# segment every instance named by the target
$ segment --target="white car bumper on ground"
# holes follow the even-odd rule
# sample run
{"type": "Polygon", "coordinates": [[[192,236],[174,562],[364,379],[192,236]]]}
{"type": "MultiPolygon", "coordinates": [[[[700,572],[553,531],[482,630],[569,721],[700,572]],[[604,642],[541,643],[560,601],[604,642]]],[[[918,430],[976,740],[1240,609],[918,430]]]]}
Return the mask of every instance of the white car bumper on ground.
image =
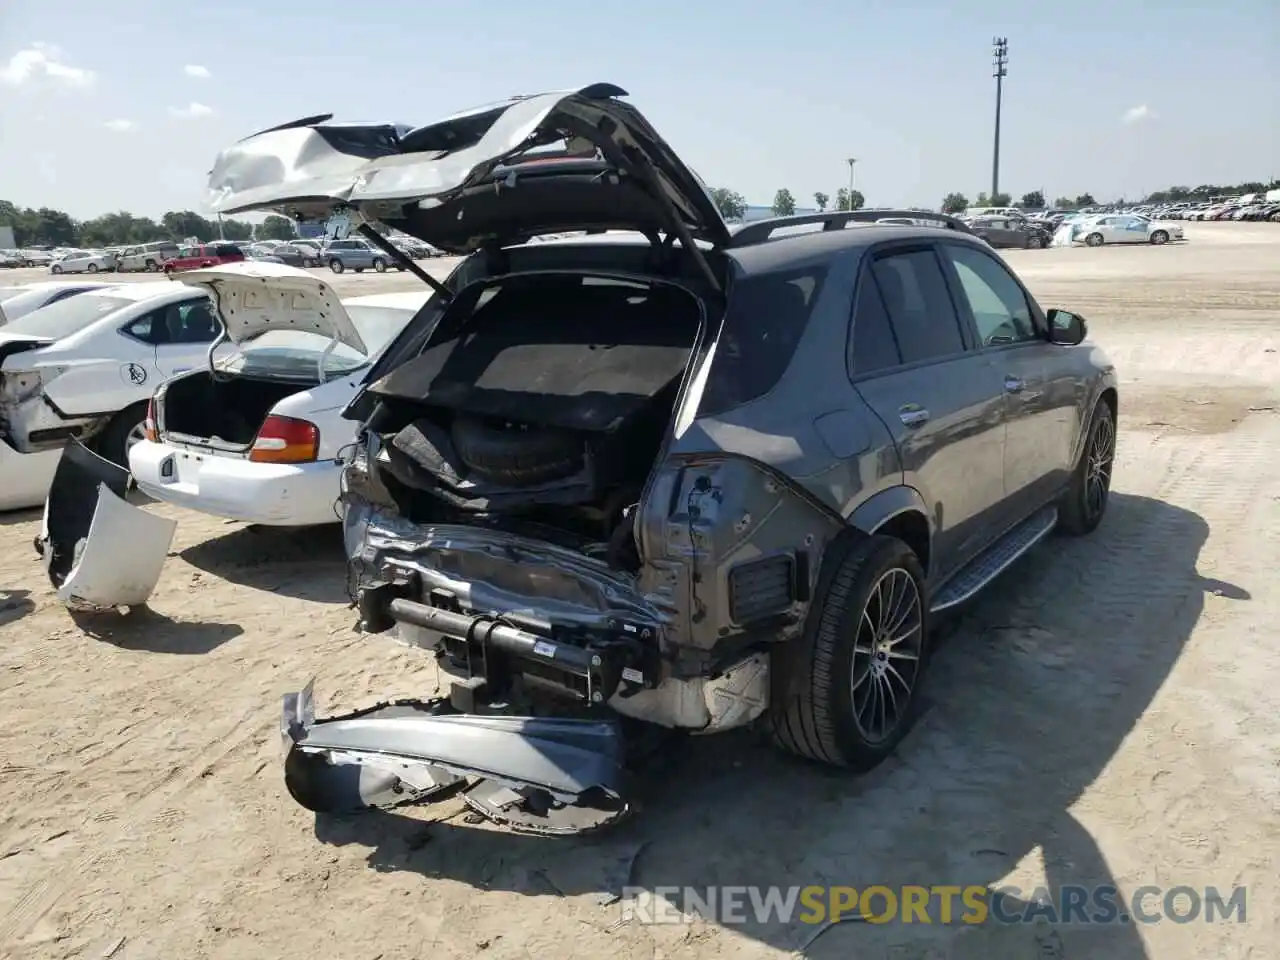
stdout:
{"type": "Polygon", "coordinates": [[[254,463],[243,459],[199,453],[162,443],[142,440],[129,451],[130,468],[139,490],[154,499],[212,515],[248,523],[279,526],[300,526],[336,522],[340,519],[336,505],[340,491],[341,465],[334,461],[299,464],[254,463]]]}
{"type": "Polygon", "coordinates": [[[0,511],[5,511],[38,507],[43,505],[61,456],[61,450],[44,451],[28,454],[20,454],[0,439],[0,511]]]}

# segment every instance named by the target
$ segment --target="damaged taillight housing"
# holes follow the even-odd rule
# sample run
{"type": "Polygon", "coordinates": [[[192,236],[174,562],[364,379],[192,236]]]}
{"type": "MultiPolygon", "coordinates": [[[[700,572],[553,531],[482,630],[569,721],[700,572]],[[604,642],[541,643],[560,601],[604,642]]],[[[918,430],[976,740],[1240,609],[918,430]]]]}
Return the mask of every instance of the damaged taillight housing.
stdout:
{"type": "Polygon", "coordinates": [[[302,463],[315,461],[318,455],[320,435],[318,427],[309,421],[270,414],[263,423],[250,449],[248,458],[251,462],[270,463],[302,463]]]}

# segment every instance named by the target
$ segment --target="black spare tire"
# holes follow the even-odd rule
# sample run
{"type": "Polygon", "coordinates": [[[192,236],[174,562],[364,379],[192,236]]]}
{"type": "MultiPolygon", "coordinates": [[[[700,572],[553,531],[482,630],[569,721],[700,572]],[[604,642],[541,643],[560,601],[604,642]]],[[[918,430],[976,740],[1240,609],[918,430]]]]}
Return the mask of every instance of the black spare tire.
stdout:
{"type": "Polygon", "coordinates": [[[451,439],[458,456],[469,469],[480,477],[494,483],[511,486],[524,486],[549,482],[573,475],[582,468],[583,456],[582,441],[571,431],[514,423],[505,423],[460,415],[452,422],[451,439]]]}

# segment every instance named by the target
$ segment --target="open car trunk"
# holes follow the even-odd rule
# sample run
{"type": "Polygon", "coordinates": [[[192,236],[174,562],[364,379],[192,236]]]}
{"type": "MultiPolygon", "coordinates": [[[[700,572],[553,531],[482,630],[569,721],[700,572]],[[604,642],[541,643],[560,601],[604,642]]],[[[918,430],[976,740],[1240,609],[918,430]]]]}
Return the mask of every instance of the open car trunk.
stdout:
{"type": "Polygon", "coordinates": [[[190,443],[232,451],[247,449],[253,443],[272,408],[287,397],[320,384],[319,376],[308,380],[220,373],[216,379],[207,371],[199,371],[171,380],[156,400],[156,421],[160,439],[167,442],[190,443]]]}
{"type": "Polygon", "coordinates": [[[683,287],[642,278],[539,273],[519,274],[469,288],[446,311],[425,350],[368,388],[379,403],[367,426],[379,445],[373,467],[403,516],[413,522],[495,522],[598,557],[613,556],[619,566],[628,567],[628,519],[667,436],[682,381],[704,317],[699,300],[683,287]]]}

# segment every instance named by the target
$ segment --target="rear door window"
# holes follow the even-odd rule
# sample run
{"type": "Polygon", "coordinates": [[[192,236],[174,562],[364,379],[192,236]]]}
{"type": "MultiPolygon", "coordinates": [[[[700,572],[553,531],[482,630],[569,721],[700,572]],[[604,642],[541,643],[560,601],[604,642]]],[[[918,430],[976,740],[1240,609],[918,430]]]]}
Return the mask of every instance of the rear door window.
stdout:
{"type": "Polygon", "coordinates": [[[699,407],[701,416],[721,413],[759,398],[775,387],[789,365],[822,289],[827,272],[824,266],[810,266],[799,269],[747,276],[736,280],[729,289],[729,304],[699,407]]]}
{"type": "Polygon", "coordinates": [[[894,331],[903,362],[908,364],[960,354],[965,348],[960,321],[950,295],[943,271],[935,253],[930,248],[883,254],[874,260],[871,269],[894,331]]]}
{"type": "Polygon", "coordinates": [[[850,339],[849,369],[851,376],[857,377],[898,366],[902,361],[897,342],[875,278],[869,270],[860,281],[852,318],[852,335],[850,339]]]}

